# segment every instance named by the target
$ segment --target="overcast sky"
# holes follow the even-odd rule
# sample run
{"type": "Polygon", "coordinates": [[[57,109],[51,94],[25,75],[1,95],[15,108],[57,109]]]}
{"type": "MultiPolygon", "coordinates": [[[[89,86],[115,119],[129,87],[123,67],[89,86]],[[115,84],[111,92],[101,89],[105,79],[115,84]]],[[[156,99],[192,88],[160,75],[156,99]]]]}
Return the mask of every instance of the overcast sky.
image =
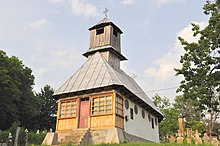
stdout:
{"type": "Polygon", "coordinates": [[[136,76],[135,79],[150,98],[157,93],[172,100],[176,95],[176,88],[179,84],[181,77],[176,77],[173,68],[178,68],[180,55],[184,52],[177,39],[177,35],[185,38],[189,41],[195,41],[196,39],[192,37],[190,22],[198,23],[202,26],[206,25],[208,17],[203,14],[202,8],[206,0],[0,0],[0,50],[4,50],[9,56],[17,56],[24,64],[32,69],[35,77],[35,83],[34,90],[38,92],[44,85],[48,84],[57,90],[87,59],[81,55],[88,50],[89,42],[89,33],[88,28],[96,24],[104,18],[103,11],[105,8],[109,8],[108,18],[114,22],[123,32],[122,36],[122,53],[129,59],[121,64],[123,70],[131,76],[136,76]],[[170,88],[172,89],[154,92],[152,91],[170,88]]]}

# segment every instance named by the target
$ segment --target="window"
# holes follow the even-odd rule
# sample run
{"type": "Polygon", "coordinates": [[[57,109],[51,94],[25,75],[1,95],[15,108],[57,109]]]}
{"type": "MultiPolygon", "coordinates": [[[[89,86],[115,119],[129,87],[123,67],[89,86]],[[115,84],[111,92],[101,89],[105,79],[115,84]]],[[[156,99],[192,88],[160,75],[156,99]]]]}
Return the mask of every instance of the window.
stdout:
{"type": "Polygon", "coordinates": [[[130,108],[130,118],[133,119],[133,110],[134,109],[130,108]]]}
{"type": "Polygon", "coordinates": [[[110,95],[106,96],[104,96],[96,97],[92,98],[92,105],[91,109],[92,107],[91,113],[92,111],[92,115],[104,114],[108,113],[112,113],[112,96],[110,95]]]}
{"type": "Polygon", "coordinates": [[[129,107],[129,102],[126,98],[125,103],[125,107],[128,111],[129,107]]]}
{"type": "Polygon", "coordinates": [[[138,108],[136,104],[134,107],[135,114],[138,114],[138,108]]]}
{"type": "Polygon", "coordinates": [[[117,95],[116,98],[116,114],[123,116],[123,101],[122,97],[117,95]]]}
{"type": "Polygon", "coordinates": [[[104,33],[104,28],[101,28],[96,30],[96,35],[99,35],[104,33]]]}
{"type": "Polygon", "coordinates": [[[155,118],[155,123],[156,127],[158,122],[157,119],[158,118],[155,118]]]}
{"type": "Polygon", "coordinates": [[[76,100],[70,100],[66,101],[61,101],[60,110],[60,118],[71,117],[75,117],[76,115],[76,100]]]}
{"type": "Polygon", "coordinates": [[[151,121],[152,125],[153,130],[154,128],[154,119],[152,117],[151,119],[152,123],[151,121]]]}
{"type": "Polygon", "coordinates": [[[152,115],[148,114],[148,119],[150,123],[151,121],[151,116],[152,115]]]}
{"type": "Polygon", "coordinates": [[[114,29],[113,30],[113,34],[117,37],[118,36],[118,32],[114,29]]]}
{"type": "Polygon", "coordinates": [[[145,112],[142,108],[142,117],[144,120],[145,116],[145,112]]]}

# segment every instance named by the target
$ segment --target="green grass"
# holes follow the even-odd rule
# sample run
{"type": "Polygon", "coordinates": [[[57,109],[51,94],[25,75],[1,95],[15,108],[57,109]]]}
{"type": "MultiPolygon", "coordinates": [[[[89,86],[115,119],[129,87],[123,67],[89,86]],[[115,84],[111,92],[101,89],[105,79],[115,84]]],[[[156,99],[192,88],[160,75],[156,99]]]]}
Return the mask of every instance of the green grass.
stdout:
{"type": "MultiPolygon", "coordinates": [[[[207,145],[203,144],[201,145],[189,144],[184,144],[168,143],[163,143],[159,144],[153,143],[123,143],[121,144],[103,144],[93,145],[96,146],[209,146],[211,145],[207,145]]],[[[73,145],[69,143],[70,144],[62,145],[63,146],[73,146],[73,145]]],[[[86,145],[89,146],[93,146],[91,145],[86,145]]]]}
{"type": "Polygon", "coordinates": [[[208,146],[206,145],[201,145],[187,144],[180,144],[172,143],[174,144],[168,143],[161,144],[149,143],[125,143],[123,144],[105,144],[95,145],[98,146],[178,146],[176,145],[181,146],[208,146]]]}

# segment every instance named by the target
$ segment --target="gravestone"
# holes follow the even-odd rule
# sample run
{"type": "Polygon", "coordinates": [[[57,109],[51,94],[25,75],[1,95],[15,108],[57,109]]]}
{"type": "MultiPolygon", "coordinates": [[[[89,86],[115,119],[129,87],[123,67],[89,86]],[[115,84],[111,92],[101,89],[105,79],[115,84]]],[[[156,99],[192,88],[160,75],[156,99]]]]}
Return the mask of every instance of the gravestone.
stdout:
{"type": "Polygon", "coordinates": [[[16,132],[14,143],[14,146],[18,146],[18,140],[19,134],[21,127],[17,127],[16,132]]]}
{"type": "Polygon", "coordinates": [[[192,129],[190,128],[186,128],[186,137],[187,135],[186,140],[189,145],[190,144],[192,143],[192,129]]]}
{"type": "Polygon", "coordinates": [[[169,142],[169,135],[167,133],[165,137],[165,142],[169,142]]]}
{"type": "Polygon", "coordinates": [[[214,146],[218,146],[219,145],[219,141],[218,141],[217,137],[212,137],[211,144],[214,146]]]}
{"type": "Polygon", "coordinates": [[[182,131],[178,130],[177,144],[183,144],[184,137],[183,139],[182,135],[182,131]]]}
{"type": "Polygon", "coordinates": [[[178,117],[178,124],[180,133],[183,138],[184,136],[184,117],[181,113],[178,117]]]}
{"type": "Polygon", "coordinates": [[[40,132],[40,130],[37,130],[36,134],[39,134],[40,132]]]}
{"type": "Polygon", "coordinates": [[[206,134],[208,133],[204,133],[204,135],[202,139],[203,139],[203,143],[206,144],[210,144],[210,137],[206,134]]]}
{"type": "Polygon", "coordinates": [[[170,144],[171,143],[175,143],[176,141],[176,139],[172,134],[169,139],[170,144]]]}
{"type": "Polygon", "coordinates": [[[196,145],[201,144],[202,144],[202,138],[200,136],[201,134],[197,131],[199,130],[196,130],[195,135],[195,143],[196,145]]]}

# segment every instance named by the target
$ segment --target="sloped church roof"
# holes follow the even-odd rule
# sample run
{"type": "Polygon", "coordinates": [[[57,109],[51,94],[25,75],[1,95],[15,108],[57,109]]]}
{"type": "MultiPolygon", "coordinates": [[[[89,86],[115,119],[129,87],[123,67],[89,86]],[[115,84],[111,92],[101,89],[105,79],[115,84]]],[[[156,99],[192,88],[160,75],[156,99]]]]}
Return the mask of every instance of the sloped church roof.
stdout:
{"type": "MultiPolygon", "coordinates": [[[[84,91],[92,89],[96,89],[106,87],[117,85],[125,87],[125,88],[131,92],[140,99],[161,115],[163,114],[160,111],[153,103],[135,81],[134,79],[129,76],[123,71],[119,68],[116,68],[111,65],[103,56],[99,50],[97,48],[96,52],[93,52],[86,62],[65,82],[60,88],[56,90],[53,96],[57,96],[75,92],[84,91]]],[[[123,33],[122,32],[115,24],[113,24],[110,20],[104,19],[101,21],[96,25],[90,28],[91,29],[95,29],[101,25],[103,25],[101,27],[108,25],[110,25],[114,27],[117,27],[119,33],[123,33]]]]}

